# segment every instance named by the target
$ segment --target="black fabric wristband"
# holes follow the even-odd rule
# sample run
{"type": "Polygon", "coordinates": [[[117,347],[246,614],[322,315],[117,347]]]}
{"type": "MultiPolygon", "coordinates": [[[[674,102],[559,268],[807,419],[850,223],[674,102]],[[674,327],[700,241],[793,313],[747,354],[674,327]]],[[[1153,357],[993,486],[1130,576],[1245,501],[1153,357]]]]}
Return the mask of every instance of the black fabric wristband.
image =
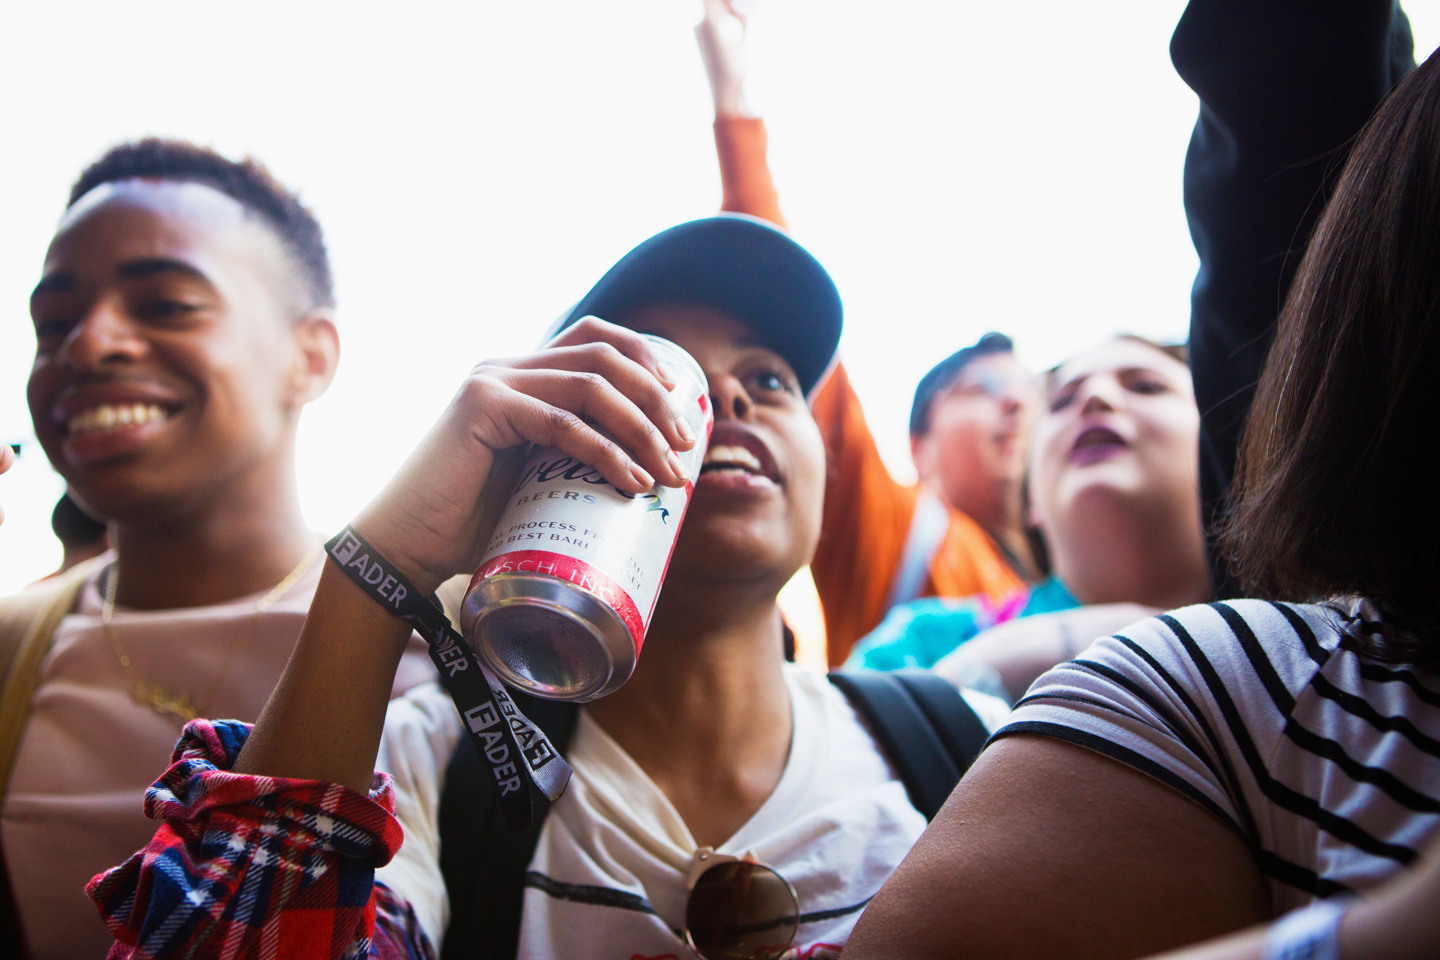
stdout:
{"type": "Polygon", "coordinates": [[[327,554],[342,572],[384,609],[405,621],[427,642],[443,687],[454,701],[472,743],[490,774],[489,778],[506,821],[515,830],[537,822],[547,804],[559,798],[568,782],[572,770],[540,729],[523,714],[500,680],[482,663],[451,624],[435,596],[422,594],[404,575],[375,550],[349,525],[326,544],[327,554]]]}

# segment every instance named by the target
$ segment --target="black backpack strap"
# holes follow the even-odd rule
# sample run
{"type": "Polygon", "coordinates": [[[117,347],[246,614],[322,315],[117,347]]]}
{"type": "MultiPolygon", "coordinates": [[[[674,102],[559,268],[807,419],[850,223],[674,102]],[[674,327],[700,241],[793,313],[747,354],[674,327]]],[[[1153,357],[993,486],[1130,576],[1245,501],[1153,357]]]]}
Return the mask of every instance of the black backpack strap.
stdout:
{"type": "Polygon", "coordinates": [[[965,774],[988,742],[990,733],[984,722],[952,683],[932,672],[921,670],[905,670],[891,674],[914,698],[931,723],[933,729],[956,764],[961,778],[965,774]]]}
{"type": "Polygon", "coordinates": [[[913,805],[930,820],[937,814],[958,781],[981,751],[989,735],[982,721],[952,684],[928,671],[908,670],[895,672],[839,671],[828,674],[831,682],[840,689],[869,726],[878,743],[896,767],[913,805]]]}
{"type": "MultiPolygon", "coordinates": [[[[545,819],[539,810],[526,830],[509,830],[490,785],[483,780],[487,773],[468,738],[461,736],[448,766],[440,802],[439,821],[441,844],[439,860],[450,903],[450,919],[440,950],[441,960],[513,960],[517,950],[525,874],[534,852],[545,819]]],[[[545,733],[559,752],[567,749],[579,711],[576,704],[536,699],[514,690],[510,691],[523,713],[545,733]]]]}

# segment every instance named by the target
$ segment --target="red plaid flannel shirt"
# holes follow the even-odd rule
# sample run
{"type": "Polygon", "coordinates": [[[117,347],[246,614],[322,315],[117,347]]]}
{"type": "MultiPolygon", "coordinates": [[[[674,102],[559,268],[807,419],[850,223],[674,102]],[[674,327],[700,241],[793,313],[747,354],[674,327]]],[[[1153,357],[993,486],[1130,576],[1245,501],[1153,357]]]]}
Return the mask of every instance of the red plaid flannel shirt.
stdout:
{"type": "Polygon", "coordinates": [[[394,815],[393,787],[388,776],[376,773],[369,797],[331,782],[239,775],[228,771],[250,732],[248,724],[197,720],[186,726],[167,771],[145,794],[146,815],[163,823],[149,844],[121,865],[96,876],[86,887],[116,939],[108,957],[141,960],[172,957],[277,960],[378,957],[434,960],[435,949],[421,933],[411,906],[373,878],[375,869],[389,861],[402,843],[402,830],[394,815]]]}

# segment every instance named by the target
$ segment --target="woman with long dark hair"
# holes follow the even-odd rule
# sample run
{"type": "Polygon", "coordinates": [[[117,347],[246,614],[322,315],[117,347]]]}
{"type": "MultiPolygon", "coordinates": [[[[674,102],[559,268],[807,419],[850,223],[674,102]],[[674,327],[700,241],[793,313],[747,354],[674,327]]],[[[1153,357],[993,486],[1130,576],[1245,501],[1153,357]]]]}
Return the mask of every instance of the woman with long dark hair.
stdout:
{"type": "MultiPolygon", "coordinates": [[[[864,957],[1134,957],[1285,918],[1274,926],[1195,953],[1207,957],[1433,957],[1440,926],[1433,909],[1440,881],[1440,507],[1424,463],[1434,445],[1440,351],[1440,57],[1433,56],[1396,88],[1361,134],[1297,270],[1256,395],[1239,458],[1233,512],[1221,538],[1251,599],[1191,607],[1133,625],[1040,678],[859,925],[848,953],[864,957]]],[[[1230,57],[1306,58],[1316,74],[1371,54],[1382,78],[1402,16],[1390,3],[1353,3],[1300,14],[1270,10],[1274,32],[1245,35],[1254,7],[1226,28],[1230,57]],[[1278,51],[1316,35],[1332,43],[1278,51]]],[[[1241,155],[1260,127],[1235,125],[1226,140],[1197,141],[1201,159],[1241,155]]],[[[1273,109],[1300,87],[1290,76],[1271,90],[1249,88],[1244,95],[1273,109]]],[[[1225,85],[1241,90],[1249,77],[1237,73],[1225,85]]]]}

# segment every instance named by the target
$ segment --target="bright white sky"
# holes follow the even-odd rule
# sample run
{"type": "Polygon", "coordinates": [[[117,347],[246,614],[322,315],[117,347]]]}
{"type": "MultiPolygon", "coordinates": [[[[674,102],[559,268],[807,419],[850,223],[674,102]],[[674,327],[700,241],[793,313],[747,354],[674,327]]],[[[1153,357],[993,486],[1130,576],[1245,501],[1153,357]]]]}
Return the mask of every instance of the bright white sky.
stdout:
{"type": "MultiPolygon", "coordinates": [[[[313,207],[327,231],[339,285],[344,358],[334,387],[307,413],[301,433],[301,490],[314,529],[333,531],[379,488],[475,361],[522,351],[627,248],[660,228],[716,210],[719,196],[707,91],[692,32],[699,0],[549,0],[543,3],[307,4],[258,0],[242,4],[5,1],[0,42],[0,126],[9,144],[0,163],[0,441],[27,441],[20,463],[0,481],[0,595],[53,569],[60,556],[47,522],[62,485],[33,441],[22,391],[34,346],[25,306],[71,180],[112,143],[149,134],[182,136],[233,155],[254,153],[313,207]]],[[[1182,214],[1179,175],[1196,103],[1168,64],[1167,46],[1182,0],[994,4],[901,0],[761,0],[750,30],[750,101],[769,122],[772,164],[793,231],[830,269],[847,303],[844,353],[880,443],[897,474],[909,471],[905,423],[914,382],[938,358],[993,328],[1012,332],[1026,361],[1045,366],[1115,330],[1183,339],[1195,261],[1182,214]]],[[[1411,0],[1411,15],[1421,55],[1440,44],[1438,5],[1411,0]]]]}

